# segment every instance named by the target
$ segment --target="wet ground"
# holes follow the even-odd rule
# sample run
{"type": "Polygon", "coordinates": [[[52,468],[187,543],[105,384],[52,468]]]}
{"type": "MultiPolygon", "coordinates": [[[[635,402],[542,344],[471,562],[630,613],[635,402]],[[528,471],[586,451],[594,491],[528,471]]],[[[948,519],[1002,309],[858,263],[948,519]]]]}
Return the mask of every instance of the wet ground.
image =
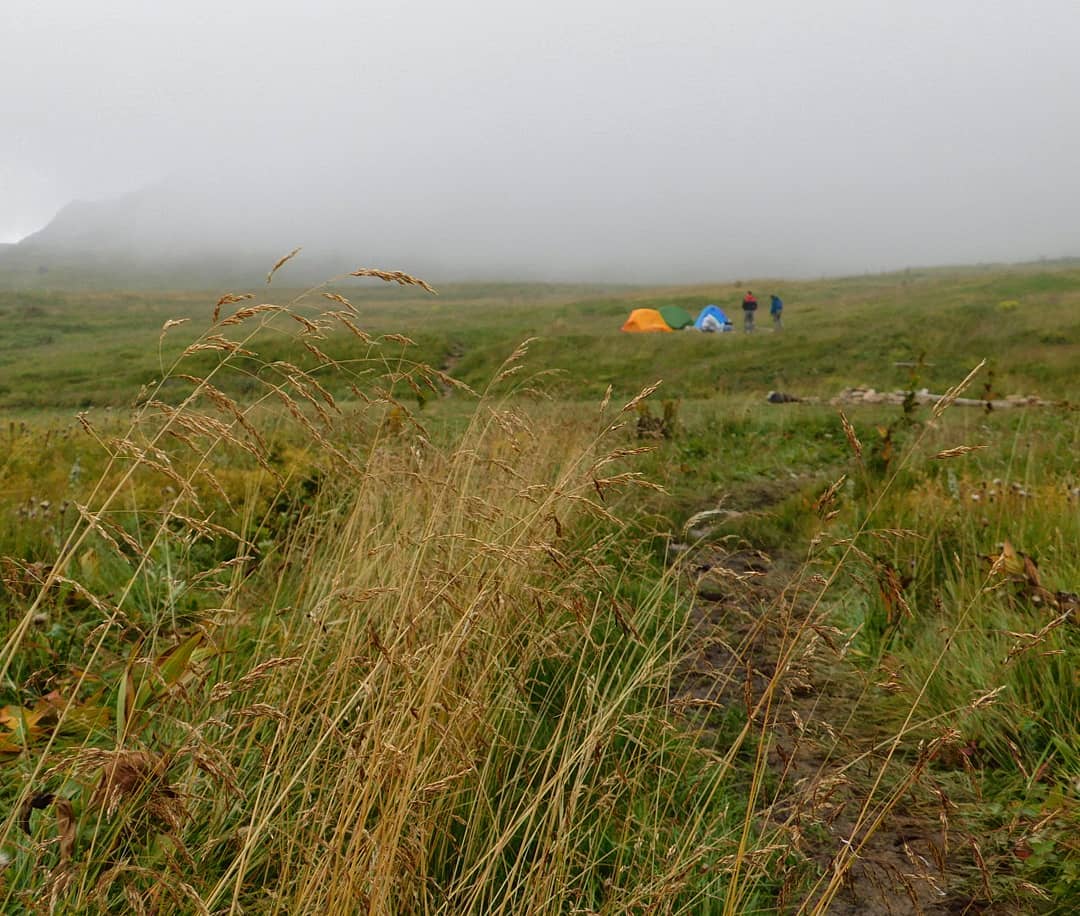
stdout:
{"type": "Polygon", "coordinates": [[[767,741],[770,795],[761,800],[758,826],[801,854],[803,864],[789,873],[781,912],[855,916],[1018,912],[991,907],[971,887],[978,882],[971,842],[949,823],[949,800],[923,778],[923,763],[909,745],[894,754],[890,736],[873,717],[874,697],[887,685],[887,674],[867,675],[844,657],[845,634],[829,627],[813,600],[822,587],[794,557],[773,558],[744,546],[737,549],[707,543],[692,549],[678,544],[671,555],[697,593],[693,613],[697,652],[688,662],[674,701],[704,709],[737,706],[753,716],[758,733],[767,741]]]}

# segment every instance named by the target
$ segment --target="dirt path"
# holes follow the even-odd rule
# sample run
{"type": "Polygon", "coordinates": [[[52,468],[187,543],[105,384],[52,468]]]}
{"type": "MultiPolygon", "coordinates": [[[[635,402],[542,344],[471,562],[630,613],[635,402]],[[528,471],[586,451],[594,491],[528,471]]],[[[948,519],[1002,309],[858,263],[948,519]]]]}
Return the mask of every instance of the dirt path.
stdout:
{"type": "MultiPolygon", "coordinates": [[[[464,355],[465,351],[463,346],[458,342],[452,342],[449,346],[442,361],[438,367],[440,371],[444,373],[448,376],[452,376],[454,371],[464,355]]],[[[444,398],[452,393],[452,386],[443,380],[440,384],[444,398]]]]}
{"type": "Polygon", "coordinates": [[[874,684],[865,693],[866,676],[842,656],[844,635],[827,627],[823,619],[813,614],[807,592],[817,592],[792,558],[773,559],[747,548],[732,550],[714,544],[678,551],[678,562],[697,592],[692,616],[700,648],[688,667],[681,697],[759,710],[755,720],[767,741],[772,793],[763,800],[760,828],[775,831],[803,855],[806,865],[789,875],[780,912],[907,916],[913,914],[1004,913],[972,898],[970,888],[974,868],[970,844],[949,826],[949,801],[924,781],[910,776],[919,761],[893,762],[890,777],[882,782],[870,806],[863,806],[889,747],[889,736],[872,717],[874,684]],[[763,712],[760,700],[772,689],[774,702],[763,712]],[[843,876],[830,886],[830,880],[838,872],[843,876]]]}

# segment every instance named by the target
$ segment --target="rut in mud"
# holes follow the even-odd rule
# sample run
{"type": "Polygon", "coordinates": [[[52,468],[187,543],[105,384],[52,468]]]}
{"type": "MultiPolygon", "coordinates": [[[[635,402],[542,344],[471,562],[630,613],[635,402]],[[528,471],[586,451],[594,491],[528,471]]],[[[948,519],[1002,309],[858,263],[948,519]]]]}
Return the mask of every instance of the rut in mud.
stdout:
{"type": "Polygon", "coordinates": [[[766,790],[756,802],[756,829],[796,852],[800,864],[787,871],[781,896],[780,912],[908,916],[912,914],[1002,913],[982,895],[973,839],[965,835],[947,796],[937,788],[928,765],[934,748],[923,747],[921,756],[908,740],[901,748],[874,715],[875,696],[880,696],[885,675],[861,669],[845,655],[845,634],[829,626],[824,606],[813,603],[824,582],[793,556],[769,556],[746,545],[723,546],[723,539],[691,548],[677,544],[674,560],[696,593],[692,613],[696,652],[688,661],[674,702],[720,713],[734,706],[752,717],[754,731],[767,748],[766,790]]]}

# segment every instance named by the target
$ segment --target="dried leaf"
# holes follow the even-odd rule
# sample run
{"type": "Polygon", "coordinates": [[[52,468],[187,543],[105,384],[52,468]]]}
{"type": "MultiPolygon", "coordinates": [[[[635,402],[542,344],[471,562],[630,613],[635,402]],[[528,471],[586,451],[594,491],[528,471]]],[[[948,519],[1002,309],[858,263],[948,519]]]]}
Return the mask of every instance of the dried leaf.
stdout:
{"type": "Polygon", "coordinates": [[[62,868],[70,863],[74,848],[76,837],[76,820],[72,804],[67,798],[57,798],[54,803],[59,841],[59,863],[62,868]]]}
{"type": "Polygon", "coordinates": [[[30,822],[31,811],[35,810],[41,810],[53,803],[55,796],[51,793],[37,793],[26,798],[20,807],[18,822],[22,830],[29,835],[33,835],[30,822]]]}

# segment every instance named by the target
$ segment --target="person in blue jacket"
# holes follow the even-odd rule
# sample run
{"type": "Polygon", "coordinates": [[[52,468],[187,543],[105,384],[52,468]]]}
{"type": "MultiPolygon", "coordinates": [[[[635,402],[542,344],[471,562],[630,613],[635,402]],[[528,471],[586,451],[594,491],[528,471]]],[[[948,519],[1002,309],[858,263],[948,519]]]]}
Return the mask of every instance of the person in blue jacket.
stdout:
{"type": "Polygon", "coordinates": [[[773,319],[774,331],[782,331],[782,320],[783,302],[775,293],[771,298],[770,313],[773,319]]]}

